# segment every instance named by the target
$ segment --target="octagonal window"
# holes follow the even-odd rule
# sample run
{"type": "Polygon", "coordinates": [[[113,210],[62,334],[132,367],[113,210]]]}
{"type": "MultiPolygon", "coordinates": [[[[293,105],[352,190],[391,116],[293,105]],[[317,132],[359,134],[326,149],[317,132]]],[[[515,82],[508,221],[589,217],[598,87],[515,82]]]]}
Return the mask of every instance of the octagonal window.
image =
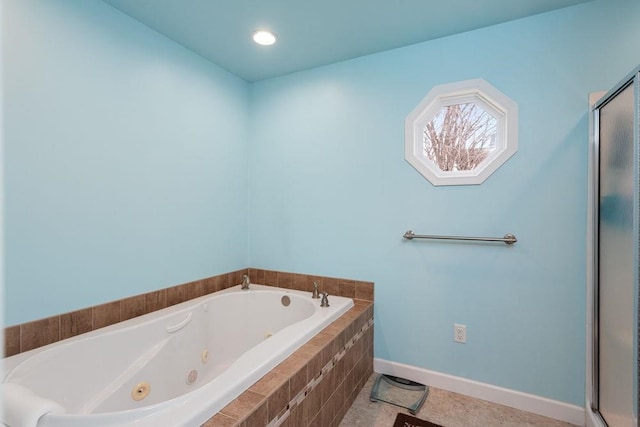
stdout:
{"type": "Polygon", "coordinates": [[[405,159],[434,185],[457,185],[480,184],[517,151],[517,105],[502,93],[481,78],[434,87],[405,120],[405,159]]]}

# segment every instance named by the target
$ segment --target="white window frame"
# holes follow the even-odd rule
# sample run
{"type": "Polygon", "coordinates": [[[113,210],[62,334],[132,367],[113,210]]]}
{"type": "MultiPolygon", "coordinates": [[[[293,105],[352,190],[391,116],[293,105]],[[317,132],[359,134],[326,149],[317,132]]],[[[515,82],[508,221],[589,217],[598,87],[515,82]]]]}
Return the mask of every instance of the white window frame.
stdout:
{"type": "Polygon", "coordinates": [[[482,183],[517,151],[518,140],[517,136],[518,108],[516,103],[482,78],[434,86],[426,96],[405,119],[405,159],[421,174],[435,186],[446,185],[476,185],[482,183]],[[423,132],[425,127],[441,109],[447,106],[467,103],[474,102],[497,119],[496,148],[489,154],[485,160],[472,170],[460,171],[443,171],[431,160],[424,153],[424,141],[423,132]]]}

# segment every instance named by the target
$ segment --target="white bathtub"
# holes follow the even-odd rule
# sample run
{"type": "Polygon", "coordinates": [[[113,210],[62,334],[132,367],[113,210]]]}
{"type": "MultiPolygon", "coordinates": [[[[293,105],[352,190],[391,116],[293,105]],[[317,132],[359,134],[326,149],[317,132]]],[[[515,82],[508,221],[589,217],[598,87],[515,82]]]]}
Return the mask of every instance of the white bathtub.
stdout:
{"type": "Polygon", "coordinates": [[[320,308],[320,299],[311,299],[311,293],[252,284],[250,290],[240,290],[238,286],[76,337],[4,359],[4,394],[5,414],[2,420],[21,419],[31,426],[39,414],[54,409],[38,419],[37,427],[148,426],[198,426],[203,423],[326,326],[354,305],[352,299],[329,296],[330,308],[320,308]],[[290,303],[287,307],[282,302],[283,295],[289,297],[290,303]]]}

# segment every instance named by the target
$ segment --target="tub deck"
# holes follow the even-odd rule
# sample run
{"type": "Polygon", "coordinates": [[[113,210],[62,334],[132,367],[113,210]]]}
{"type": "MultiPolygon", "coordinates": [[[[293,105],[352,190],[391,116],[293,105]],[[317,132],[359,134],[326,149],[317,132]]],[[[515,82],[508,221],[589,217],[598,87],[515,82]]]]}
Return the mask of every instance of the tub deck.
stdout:
{"type": "Polygon", "coordinates": [[[305,426],[333,427],[338,425],[373,371],[373,301],[356,300],[353,307],[314,337],[206,422],[202,427],[223,427],[232,426],[247,427],[270,426],[300,427],[305,426]]]}
{"type": "Polygon", "coordinates": [[[310,292],[315,282],[331,295],[354,298],[355,306],[323,330],[229,404],[202,425],[207,427],[224,426],[258,427],[263,426],[312,426],[331,427],[339,424],[373,369],[373,316],[374,284],[370,282],[278,271],[247,268],[79,310],[4,328],[4,352],[7,357],[107,326],[233,286],[241,281],[244,274],[249,274],[252,282],[310,292]]]}

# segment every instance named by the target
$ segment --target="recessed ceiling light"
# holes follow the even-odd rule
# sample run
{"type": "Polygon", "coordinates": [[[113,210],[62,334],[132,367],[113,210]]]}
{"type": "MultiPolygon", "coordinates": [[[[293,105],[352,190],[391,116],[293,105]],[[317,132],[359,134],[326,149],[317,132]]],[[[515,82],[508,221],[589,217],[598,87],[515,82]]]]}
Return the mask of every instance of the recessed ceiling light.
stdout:
{"type": "Polygon", "coordinates": [[[253,31],[252,36],[253,40],[258,44],[266,46],[273,45],[277,40],[277,36],[275,33],[265,30],[258,30],[254,32],[253,31]]]}

